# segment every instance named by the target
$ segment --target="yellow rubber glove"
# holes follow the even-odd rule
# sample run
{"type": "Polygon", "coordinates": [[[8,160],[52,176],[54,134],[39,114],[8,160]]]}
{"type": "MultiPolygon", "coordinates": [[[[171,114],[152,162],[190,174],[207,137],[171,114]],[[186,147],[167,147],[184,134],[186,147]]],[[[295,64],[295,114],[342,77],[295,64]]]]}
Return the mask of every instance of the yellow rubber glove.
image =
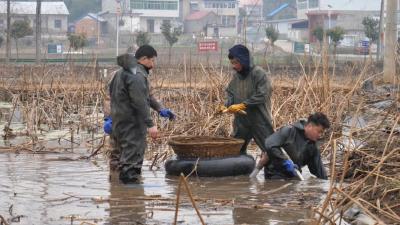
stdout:
{"type": "Polygon", "coordinates": [[[217,107],[216,113],[218,113],[218,114],[226,112],[228,109],[226,106],[222,105],[221,105],[217,107]]]}
{"type": "Polygon", "coordinates": [[[246,105],[243,103],[239,103],[241,104],[236,104],[229,106],[228,111],[229,112],[233,113],[237,113],[241,111],[244,111],[246,109],[246,105]]]}

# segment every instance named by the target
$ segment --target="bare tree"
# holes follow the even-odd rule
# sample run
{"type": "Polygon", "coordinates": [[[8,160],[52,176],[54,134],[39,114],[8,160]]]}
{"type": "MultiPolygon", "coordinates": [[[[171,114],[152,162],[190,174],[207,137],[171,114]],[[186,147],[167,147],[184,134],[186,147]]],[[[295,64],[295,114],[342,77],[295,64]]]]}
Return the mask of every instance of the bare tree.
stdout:
{"type": "Polygon", "coordinates": [[[10,0],[7,0],[7,26],[6,43],[6,60],[8,63],[11,57],[11,15],[10,4],[10,0]]]}
{"type": "Polygon", "coordinates": [[[136,37],[136,43],[138,46],[139,47],[143,45],[149,44],[151,40],[151,39],[148,34],[147,32],[142,31],[138,31],[136,37]]]}
{"type": "Polygon", "coordinates": [[[41,0],[37,0],[36,9],[36,33],[35,37],[36,51],[36,63],[40,63],[41,61],[41,2],[42,2],[41,0]]]}
{"type": "Polygon", "coordinates": [[[177,42],[179,37],[182,33],[182,31],[181,27],[174,27],[172,26],[170,21],[164,21],[161,26],[160,28],[162,32],[162,33],[169,44],[169,64],[171,59],[171,54],[172,46],[177,42]]]}
{"type": "Polygon", "coordinates": [[[334,48],[333,54],[336,60],[337,47],[340,41],[343,40],[345,32],[344,28],[337,26],[327,31],[327,35],[331,38],[334,48]]]}
{"type": "Polygon", "coordinates": [[[32,35],[33,33],[33,32],[32,28],[31,28],[28,20],[22,20],[24,21],[19,20],[15,20],[17,21],[14,21],[11,27],[11,37],[14,38],[15,42],[17,55],[17,60],[18,58],[19,51],[18,46],[18,41],[19,39],[29,35],[32,35]]]}

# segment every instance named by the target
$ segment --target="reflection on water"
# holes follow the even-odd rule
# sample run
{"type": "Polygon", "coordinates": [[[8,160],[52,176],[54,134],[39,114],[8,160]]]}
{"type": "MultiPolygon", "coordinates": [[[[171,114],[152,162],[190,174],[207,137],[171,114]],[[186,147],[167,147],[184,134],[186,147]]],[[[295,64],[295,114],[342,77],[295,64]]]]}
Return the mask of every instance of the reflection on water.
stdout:
{"type": "MultiPolygon", "coordinates": [[[[143,180],[142,184],[130,185],[119,184],[116,173],[110,176],[108,164],[104,158],[99,157],[90,161],[84,160],[77,160],[80,156],[89,154],[85,140],[98,139],[102,134],[95,135],[83,132],[74,136],[74,144],[68,143],[69,137],[68,130],[60,130],[39,134],[39,140],[46,140],[46,147],[59,147],[58,154],[28,154],[0,153],[0,215],[9,220],[21,216],[20,222],[15,224],[27,225],[80,224],[86,222],[93,224],[172,224],[175,212],[175,201],[178,182],[178,178],[165,176],[165,170],[149,171],[150,161],[145,161],[142,174],[143,180]]],[[[309,218],[309,207],[316,204],[320,199],[327,188],[327,182],[310,178],[309,173],[305,171],[306,182],[290,181],[264,181],[261,173],[258,180],[250,181],[246,176],[219,178],[189,178],[190,186],[202,215],[207,224],[296,224],[300,221],[309,218]]],[[[201,224],[186,194],[181,197],[178,220],[178,224],[201,224]]],[[[11,120],[11,126],[15,133],[25,129],[19,110],[16,110],[11,120]]],[[[9,111],[10,105],[0,105],[0,127],[4,127],[10,116],[9,111]]],[[[17,137],[8,141],[0,140],[0,146],[9,146],[27,142],[27,137],[17,137]]],[[[157,146],[161,149],[152,149],[158,152],[166,146],[157,146]]]]}
{"type": "MultiPolygon", "coordinates": [[[[172,224],[175,211],[175,195],[178,182],[178,178],[166,176],[164,170],[152,171],[148,170],[150,162],[146,161],[144,168],[142,184],[130,185],[123,185],[118,182],[117,175],[110,176],[106,161],[100,158],[95,161],[80,160],[76,161],[66,161],[65,158],[77,158],[75,154],[44,154],[40,155],[24,154],[8,154],[0,154],[0,215],[6,218],[12,218],[8,209],[12,205],[12,216],[23,215],[19,224],[72,224],[80,224],[84,221],[97,224],[172,224]]],[[[197,204],[206,223],[211,224],[291,224],[308,217],[309,210],[307,207],[318,201],[327,185],[322,181],[311,178],[303,182],[291,181],[292,184],[277,192],[269,192],[288,183],[283,181],[264,181],[260,173],[258,181],[250,181],[245,177],[207,178],[190,178],[190,185],[192,192],[199,200],[197,204]]],[[[178,218],[179,224],[200,224],[199,220],[187,197],[183,194],[178,218]]]]}
{"type": "Polygon", "coordinates": [[[7,218],[11,217],[8,210],[11,205],[13,206],[13,215],[24,215],[19,224],[66,224],[64,217],[73,216],[77,216],[85,218],[105,218],[109,215],[105,210],[108,206],[104,204],[97,206],[87,199],[79,199],[79,197],[86,197],[108,196],[108,169],[103,165],[95,164],[85,161],[57,161],[58,155],[6,154],[0,154],[0,214],[7,218]]]}

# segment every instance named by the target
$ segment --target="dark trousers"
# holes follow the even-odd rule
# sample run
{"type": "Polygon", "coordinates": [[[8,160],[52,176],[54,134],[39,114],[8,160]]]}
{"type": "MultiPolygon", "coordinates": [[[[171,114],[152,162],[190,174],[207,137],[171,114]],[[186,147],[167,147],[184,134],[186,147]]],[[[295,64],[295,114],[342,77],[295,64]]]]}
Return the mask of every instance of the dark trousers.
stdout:
{"type": "Polygon", "coordinates": [[[271,125],[267,124],[258,124],[248,125],[244,123],[239,119],[235,121],[234,126],[234,130],[232,136],[232,137],[245,140],[245,141],[241,149],[241,154],[246,154],[247,152],[247,147],[252,138],[253,139],[254,139],[257,145],[263,152],[267,151],[265,144],[265,140],[273,133],[273,129],[271,125]]]}
{"type": "Polygon", "coordinates": [[[118,157],[119,153],[119,160],[118,167],[120,171],[120,180],[124,182],[134,182],[138,180],[140,176],[144,157],[144,153],[147,146],[146,139],[146,130],[137,129],[129,124],[124,124],[124,126],[121,126],[114,130],[115,132],[116,151],[114,157],[118,157]]]}

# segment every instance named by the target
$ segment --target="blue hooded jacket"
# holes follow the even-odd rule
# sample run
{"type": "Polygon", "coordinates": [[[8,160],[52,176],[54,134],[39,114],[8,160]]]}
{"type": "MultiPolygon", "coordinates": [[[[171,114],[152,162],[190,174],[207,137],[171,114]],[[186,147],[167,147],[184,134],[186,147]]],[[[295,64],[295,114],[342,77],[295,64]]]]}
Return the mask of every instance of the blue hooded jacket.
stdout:
{"type": "Polygon", "coordinates": [[[240,73],[242,75],[247,75],[247,74],[250,70],[250,53],[248,49],[244,45],[238,44],[229,49],[229,53],[228,58],[231,59],[235,58],[239,61],[243,68],[242,72],[241,70],[240,73]]]}

